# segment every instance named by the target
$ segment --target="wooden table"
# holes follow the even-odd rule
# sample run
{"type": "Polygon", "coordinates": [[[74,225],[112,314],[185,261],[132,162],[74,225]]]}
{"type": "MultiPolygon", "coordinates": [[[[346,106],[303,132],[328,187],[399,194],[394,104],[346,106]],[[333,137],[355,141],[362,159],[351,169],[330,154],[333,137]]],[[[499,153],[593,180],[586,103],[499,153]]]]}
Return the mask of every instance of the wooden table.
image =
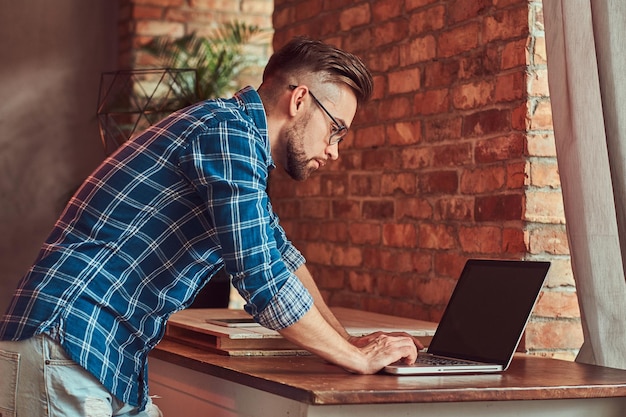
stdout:
{"type": "Polygon", "coordinates": [[[421,416],[471,416],[492,417],[499,416],[626,417],[626,371],[517,354],[507,372],[499,374],[460,376],[423,376],[353,375],[314,356],[230,356],[164,339],[151,354],[149,375],[151,394],[161,396],[153,401],[164,411],[165,417],[180,416],[242,416],[253,417],[354,416],[364,417],[421,416]]]}

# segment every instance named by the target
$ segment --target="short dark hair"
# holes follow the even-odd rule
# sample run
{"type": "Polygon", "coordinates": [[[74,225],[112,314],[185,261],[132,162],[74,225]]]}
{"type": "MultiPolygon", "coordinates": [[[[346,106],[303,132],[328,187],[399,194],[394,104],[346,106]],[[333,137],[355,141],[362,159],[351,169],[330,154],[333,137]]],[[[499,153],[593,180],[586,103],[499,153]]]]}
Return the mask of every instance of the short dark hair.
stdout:
{"type": "Polygon", "coordinates": [[[263,81],[276,77],[284,78],[290,74],[316,73],[327,74],[327,81],[333,83],[344,83],[351,87],[354,92],[359,103],[368,101],[371,96],[373,88],[373,80],[369,71],[362,61],[356,56],[320,41],[304,37],[296,37],[289,42],[272,55],[263,73],[263,81]]]}

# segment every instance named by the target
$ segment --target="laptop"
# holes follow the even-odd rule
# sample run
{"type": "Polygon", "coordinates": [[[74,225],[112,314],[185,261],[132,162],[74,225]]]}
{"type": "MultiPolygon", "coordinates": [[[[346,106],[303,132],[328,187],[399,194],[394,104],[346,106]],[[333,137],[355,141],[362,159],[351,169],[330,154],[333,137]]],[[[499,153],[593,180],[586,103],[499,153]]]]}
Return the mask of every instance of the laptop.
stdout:
{"type": "Polygon", "coordinates": [[[467,261],[431,342],[426,352],[420,352],[417,363],[410,365],[397,363],[384,367],[384,372],[399,375],[416,375],[502,372],[508,368],[536,302],[550,266],[550,262],[501,260],[481,260],[473,259],[467,261]]]}

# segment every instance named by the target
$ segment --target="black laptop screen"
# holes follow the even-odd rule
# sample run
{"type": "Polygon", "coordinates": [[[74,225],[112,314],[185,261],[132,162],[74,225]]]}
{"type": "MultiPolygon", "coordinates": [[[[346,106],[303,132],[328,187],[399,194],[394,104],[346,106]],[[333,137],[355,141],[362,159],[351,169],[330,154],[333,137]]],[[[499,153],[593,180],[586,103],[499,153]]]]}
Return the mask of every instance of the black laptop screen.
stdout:
{"type": "Polygon", "coordinates": [[[550,262],[474,260],[468,260],[428,349],[429,353],[478,361],[508,365],[517,346],[544,281],[550,262]]]}

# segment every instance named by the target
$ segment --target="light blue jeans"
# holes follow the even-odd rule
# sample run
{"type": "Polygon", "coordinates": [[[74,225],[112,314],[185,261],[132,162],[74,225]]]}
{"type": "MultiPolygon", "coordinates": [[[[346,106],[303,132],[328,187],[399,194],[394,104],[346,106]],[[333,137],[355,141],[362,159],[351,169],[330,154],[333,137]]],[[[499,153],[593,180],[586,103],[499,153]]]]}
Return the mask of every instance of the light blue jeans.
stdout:
{"type": "Polygon", "coordinates": [[[59,344],[48,335],[39,335],[26,340],[16,342],[8,341],[0,341],[0,417],[38,417],[42,416],[59,417],[108,417],[115,416],[160,417],[163,413],[150,401],[145,411],[139,412],[137,408],[116,399],[98,380],[67,356],[59,344]]]}

